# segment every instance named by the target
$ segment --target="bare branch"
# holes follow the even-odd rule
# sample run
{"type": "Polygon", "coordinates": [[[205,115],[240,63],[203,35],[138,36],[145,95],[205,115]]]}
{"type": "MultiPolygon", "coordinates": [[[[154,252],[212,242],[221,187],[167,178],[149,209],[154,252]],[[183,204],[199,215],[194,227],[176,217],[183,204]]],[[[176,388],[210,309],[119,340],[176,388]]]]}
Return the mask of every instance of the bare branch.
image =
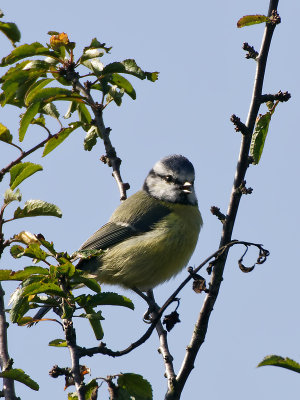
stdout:
{"type": "Polygon", "coordinates": [[[245,124],[240,121],[240,118],[233,114],[230,118],[231,122],[235,125],[235,128],[236,132],[240,132],[245,135],[249,134],[249,130],[245,124]]]}
{"type": "MultiPolygon", "coordinates": [[[[6,321],[4,301],[4,297],[5,293],[0,283],[0,365],[2,371],[8,367],[11,362],[8,351],[7,332],[8,324],[6,321]]],[[[14,380],[6,378],[3,378],[3,393],[6,400],[13,400],[17,399],[15,393],[14,384],[14,380]]]]}
{"type": "Polygon", "coordinates": [[[254,48],[255,47],[251,46],[246,42],[244,42],[242,47],[247,53],[245,57],[248,59],[252,58],[252,59],[256,60],[256,59],[259,54],[254,48]]]}
{"type": "Polygon", "coordinates": [[[277,101],[284,102],[288,101],[291,97],[291,95],[290,93],[286,91],[287,92],[278,91],[278,93],[274,94],[265,94],[261,96],[261,103],[271,101],[277,101]]]}
{"type": "Polygon", "coordinates": [[[68,319],[64,319],[63,322],[66,339],[68,348],[70,353],[72,368],[72,375],[78,396],[78,400],[84,400],[85,398],[84,391],[85,393],[84,386],[82,383],[82,377],[80,372],[80,368],[79,359],[80,361],[79,353],[76,342],[76,333],[72,321],[68,319]]]}
{"type": "Polygon", "coordinates": [[[123,182],[120,171],[121,159],[117,156],[115,148],[113,147],[109,136],[111,129],[105,127],[102,113],[103,109],[103,105],[95,102],[92,97],[90,93],[88,88],[84,87],[79,81],[77,76],[74,76],[72,82],[76,89],[81,92],[82,96],[85,97],[88,103],[91,107],[93,111],[95,118],[96,125],[103,139],[104,144],[106,152],[106,156],[100,158],[110,166],[111,166],[113,170],[113,174],[112,174],[116,181],[119,189],[121,202],[127,198],[126,192],[129,188],[129,184],[123,182]]]}
{"type": "MultiPolygon", "coordinates": [[[[251,138],[261,103],[262,90],[267,60],[272,37],[276,24],[280,22],[277,10],[279,0],[270,0],[269,7],[268,16],[274,18],[274,23],[270,23],[266,24],[260,52],[257,58],[257,66],[251,103],[246,124],[247,129],[251,134],[242,134],[240,152],[237,165],[236,172],[227,212],[227,217],[223,225],[223,229],[219,247],[221,248],[230,242],[239,205],[242,194],[239,188],[244,185],[245,177],[249,164],[249,153],[251,138]]],[[[197,354],[205,338],[208,327],[209,319],[219,292],[225,265],[228,253],[228,248],[223,252],[217,259],[213,269],[209,292],[205,299],[197,321],[195,327],[193,334],[180,370],[177,376],[177,384],[174,391],[168,390],[165,399],[169,400],[174,399],[179,399],[180,395],[188,377],[194,366],[194,362],[197,354]]]]}

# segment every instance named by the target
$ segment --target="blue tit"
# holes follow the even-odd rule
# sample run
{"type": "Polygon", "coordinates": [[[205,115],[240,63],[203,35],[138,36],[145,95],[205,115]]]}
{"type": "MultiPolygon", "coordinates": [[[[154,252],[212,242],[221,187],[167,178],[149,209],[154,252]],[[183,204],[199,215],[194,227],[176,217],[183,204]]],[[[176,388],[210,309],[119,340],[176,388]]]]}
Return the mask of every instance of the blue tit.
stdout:
{"type": "Polygon", "coordinates": [[[83,243],[79,250],[102,249],[103,254],[87,259],[81,259],[77,265],[79,269],[85,271],[87,276],[96,278],[100,283],[116,284],[128,288],[136,288],[142,291],[151,289],[179,273],[187,264],[195,248],[202,223],[194,187],[195,172],[192,163],[182,155],[170,155],[158,161],[150,171],[144,182],[142,189],[123,202],[114,212],[108,222],[83,243]]]}

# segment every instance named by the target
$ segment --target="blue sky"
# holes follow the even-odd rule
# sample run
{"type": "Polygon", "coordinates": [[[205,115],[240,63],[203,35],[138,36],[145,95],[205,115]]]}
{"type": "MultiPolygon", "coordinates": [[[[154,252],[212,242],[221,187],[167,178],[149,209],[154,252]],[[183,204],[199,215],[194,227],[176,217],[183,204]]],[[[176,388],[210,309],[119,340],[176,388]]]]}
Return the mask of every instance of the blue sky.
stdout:
{"type": "MultiPolygon", "coordinates": [[[[263,24],[237,30],[236,23],[242,15],[266,13],[269,5],[267,0],[212,2],[153,1],[149,4],[139,2],[97,1],[74,2],[47,3],[46,11],[39,1],[15,2],[4,0],[1,5],[7,21],[17,22],[22,34],[22,43],[49,41],[48,30],[67,32],[71,41],[76,41],[79,51],[95,37],[113,47],[111,54],[103,59],[107,63],[133,57],[144,70],[160,72],[159,81],[153,83],[131,79],[137,92],[137,101],[125,98],[121,108],[112,104],[104,113],[105,124],[112,128],[111,139],[122,161],[122,173],[125,181],[130,181],[132,194],[140,188],[147,173],[156,161],[167,154],[180,153],[192,160],[197,173],[196,188],[204,223],[197,248],[189,264],[195,266],[218,248],[222,224],[209,212],[214,204],[226,213],[240,145],[240,134],[235,132],[229,119],[233,113],[246,120],[252,91],[255,66],[254,60],[246,60],[241,46],[244,41],[259,49],[263,31],[263,24]]],[[[269,57],[264,88],[264,93],[276,93],[279,89],[292,92],[292,100],[277,107],[260,164],[249,168],[246,183],[254,189],[253,194],[242,198],[233,238],[261,243],[271,252],[268,261],[249,274],[244,274],[236,267],[243,248],[232,248],[226,267],[221,291],[212,314],[206,339],[200,351],[193,371],[182,396],[184,400],[201,397],[250,400],[270,397],[274,400],[297,395],[299,388],[299,377],[296,373],[272,367],[255,368],[265,355],[273,353],[300,360],[299,342],[300,324],[298,312],[300,271],[297,254],[299,239],[298,229],[299,219],[298,155],[300,142],[297,118],[299,111],[299,63],[298,38],[295,33],[300,9],[298,2],[280,2],[278,7],[283,22],[276,28],[269,57]]],[[[84,132],[78,130],[55,151],[45,158],[38,152],[28,160],[43,164],[44,171],[35,175],[20,187],[24,199],[36,198],[56,203],[63,210],[63,219],[37,218],[7,224],[7,236],[25,229],[34,232],[41,232],[61,250],[75,251],[88,236],[106,222],[119,201],[118,191],[110,170],[98,161],[104,150],[100,141],[92,152],[85,152],[82,145],[84,132]]],[[[21,368],[40,384],[41,388],[36,394],[22,385],[17,385],[17,393],[21,398],[40,399],[64,398],[62,379],[52,380],[47,374],[54,364],[69,366],[68,350],[47,347],[49,341],[63,336],[57,323],[44,322],[31,329],[10,326],[9,348],[17,369],[21,368]]],[[[114,360],[103,356],[83,360],[92,370],[93,377],[123,372],[139,372],[153,384],[154,399],[162,399],[166,384],[161,356],[156,351],[159,345],[157,337],[154,333],[149,341],[130,355],[114,360]]],[[[113,349],[123,349],[147,329],[141,320],[146,305],[128,290],[126,294],[136,303],[136,311],[113,309],[104,310],[105,343],[113,349]]],[[[204,298],[187,287],[181,294],[180,318],[182,322],[169,335],[170,347],[178,370],[204,298]]],[[[17,110],[6,107],[0,110],[0,121],[17,134],[18,124],[17,110]]],[[[186,275],[183,271],[178,277],[156,289],[157,300],[162,303],[186,275]]],[[[96,346],[88,322],[78,322],[78,342],[85,346],[96,346]]],[[[1,165],[5,165],[17,154],[0,143],[1,165]]],[[[34,127],[24,142],[26,149],[44,134],[34,127]]],[[[19,269],[22,265],[6,255],[1,262],[4,268],[19,269]]],[[[1,36],[1,57],[12,51],[9,43],[1,36]]],[[[246,258],[250,266],[257,256],[253,250],[246,258]]],[[[1,196],[7,187],[7,179],[1,185],[1,196]]],[[[8,295],[14,287],[8,284],[5,288],[8,295]]],[[[101,398],[107,396],[103,386],[101,398]]]]}

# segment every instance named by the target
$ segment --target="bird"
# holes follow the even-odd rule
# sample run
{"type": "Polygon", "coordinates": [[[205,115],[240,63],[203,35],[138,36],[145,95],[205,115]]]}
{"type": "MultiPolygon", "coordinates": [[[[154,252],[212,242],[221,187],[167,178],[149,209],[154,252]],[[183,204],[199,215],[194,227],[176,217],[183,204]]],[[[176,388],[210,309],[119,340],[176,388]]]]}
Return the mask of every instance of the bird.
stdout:
{"type": "MultiPolygon", "coordinates": [[[[187,158],[181,155],[169,155],[156,162],[148,174],[141,189],[121,203],[116,209],[107,223],[99,229],[80,246],[77,255],[86,250],[103,250],[100,255],[80,259],[76,266],[85,276],[94,278],[101,283],[118,285],[126,289],[131,289],[138,293],[147,292],[176,275],[186,266],[195,249],[203,222],[199,208],[194,186],[195,172],[193,165],[187,158]]],[[[29,327],[39,320],[49,311],[50,307],[44,305],[35,315],[29,327]]]]}
{"type": "Polygon", "coordinates": [[[194,186],[195,172],[193,165],[185,156],[175,154],[167,156],[156,162],[148,174],[141,189],[129,197],[116,208],[108,222],[98,230],[82,244],[78,251],[91,250],[104,250],[101,254],[93,257],[80,259],[76,267],[84,272],[85,276],[94,278],[101,284],[115,284],[128,289],[137,289],[141,291],[147,291],[168,280],[179,273],[187,264],[194,251],[203,222],[199,208],[194,186]]]}

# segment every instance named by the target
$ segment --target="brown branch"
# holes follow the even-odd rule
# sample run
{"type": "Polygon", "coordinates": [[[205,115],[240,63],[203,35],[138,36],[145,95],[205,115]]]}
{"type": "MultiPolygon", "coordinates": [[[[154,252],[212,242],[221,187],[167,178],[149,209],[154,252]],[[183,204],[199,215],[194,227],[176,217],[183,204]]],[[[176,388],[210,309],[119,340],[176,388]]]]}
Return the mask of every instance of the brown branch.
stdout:
{"type": "MultiPolygon", "coordinates": [[[[266,25],[259,55],[256,59],[257,63],[256,73],[251,103],[246,124],[247,129],[251,134],[242,135],[241,142],[240,152],[237,165],[236,172],[227,212],[227,218],[223,225],[223,229],[219,247],[221,248],[230,242],[239,205],[242,194],[239,188],[245,180],[245,176],[249,165],[249,161],[248,157],[250,146],[252,133],[254,129],[255,123],[261,103],[262,90],[267,60],[268,55],[271,42],[276,23],[268,23],[266,25]]],[[[218,259],[214,265],[209,292],[205,299],[197,321],[194,330],[193,334],[180,370],[177,376],[177,384],[174,391],[168,390],[164,399],[171,400],[179,399],[184,386],[193,368],[195,359],[207,333],[209,319],[219,292],[220,287],[223,277],[223,273],[228,253],[228,247],[218,259]]],[[[270,0],[269,7],[268,16],[277,15],[277,9],[279,0],[270,0]]],[[[277,18],[277,24],[281,19],[277,18]]]]}
{"type": "Polygon", "coordinates": [[[11,168],[15,165],[19,163],[26,157],[35,151],[39,148],[43,147],[51,138],[55,136],[50,134],[49,135],[46,139],[39,143],[37,145],[25,152],[22,151],[22,154],[16,159],[9,164],[0,171],[0,182],[1,182],[5,174],[10,171],[11,168]]]}
{"type": "Polygon", "coordinates": [[[79,360],[80,360],[78,348],[76,342],[76,333],[71,320],[69,319],[64,319],[63,322],[65,334],[66,339],[68,348],[70,353],[72,368],[71,372],[74,382],[78,396],[78,400],[85,400],[85,388],[82,382],[82,377],[80,371],[80,367],[79,360]]]}
{"type": "Polygon", "coordinates": [[[101,342],[99,346],[91,348],[78,348],[79,357],[82,357],[87,356],[91,357],[95,354],[99,354],[108,355],[112,357],[119,357],[125,355],[129,353],[142,344],[150,337],[155,328],[158,321],[157,320],[153,320],[150,326],[147,330],[144,335],[141,336],[138,340],[134,342],[124,350],[116,351],[107,348],[105,343],[101,342]]]}
{"type": "Polygon", "coordinates": [[[265,94],[261,96],[261,102],[276,101],[284,102],[288,101],[291,97],[291,94],[288,92],[277,91],[279,92],[275,94],[265,94]]]}
{"type": "Polygon", "coordinates": [[[86,98],[87,102],[91,107],[93,111],[95,118],[96,125],[103,140],[106,152],[106,156],[100,158],[114,170],[112,174],[115,179],[117,183],[120,194],[120,200],[123,201],[128,197],[126,192],[129,188],[129,184],[123,182],[120,171],[121,159],[117,156],[115,148],[113,147],[109,136],[110,132],[110,128],[106,128],[103,119],[102,110],[103,112],[103,105],[95,102],[92,97],[88,89],[83,86],[79,81],[77,76],[75,74],[72,81],[74,86],[77,90],[81,92],[82,96],[86,98]]]}
{"type": "MultiPolygon", "coordinates": [[[[5,314],[4,297],[5,293],[0,282],[0,365],[2,371],[6,369],[11,363],[11,359],[10,359],[8,351],[7,332],[8,325],[5,314]]],[[[17,399],[15,393],[14,384],[14,380],[6,378],[3,378],[3,393],[6,400],[13,400],[17,399]]]]}

